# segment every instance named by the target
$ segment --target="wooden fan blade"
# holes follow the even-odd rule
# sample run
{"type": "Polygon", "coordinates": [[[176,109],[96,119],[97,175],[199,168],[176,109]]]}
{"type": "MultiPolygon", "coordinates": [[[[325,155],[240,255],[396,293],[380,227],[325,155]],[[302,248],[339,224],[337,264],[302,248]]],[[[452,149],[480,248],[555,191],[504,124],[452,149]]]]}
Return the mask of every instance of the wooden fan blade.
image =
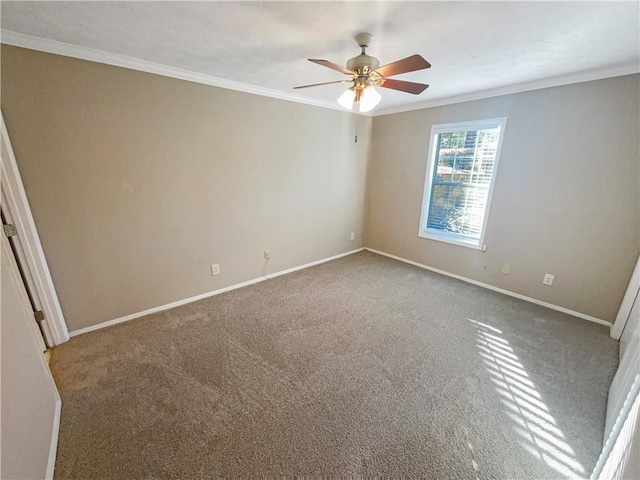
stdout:
{"type": "Polygon", "coordinates": [[[385,79],[383,83],[379,86],[386,88],[397,90],[412,94],[417,95],[421,93],[430,85],[391,79],[385,79]]]}
{"type": "Polygon", "coordinates": [[[425,60],[424,58],[417,54],[416,54],[404,59],[382,66],[375,71],[383,77],[388,77],[400,74],[414,71],[429,68],[431,67],[430,63],[425,60]]]}
{"type": "Polygon", "coordinates": [[[355,73],[341,66],[326,60],[316,59],[308,59],[309,61],[338,71],[347,75],[355,75],[355,73]]]}
{"type": "Polygon", "coordinates": [[[354,80],[340,80],[338,81],[325,82],[321,83],[292,87],[295,89],[300,89],[319,86],[333,84],[349,83],[353,81],[354,80]]]}

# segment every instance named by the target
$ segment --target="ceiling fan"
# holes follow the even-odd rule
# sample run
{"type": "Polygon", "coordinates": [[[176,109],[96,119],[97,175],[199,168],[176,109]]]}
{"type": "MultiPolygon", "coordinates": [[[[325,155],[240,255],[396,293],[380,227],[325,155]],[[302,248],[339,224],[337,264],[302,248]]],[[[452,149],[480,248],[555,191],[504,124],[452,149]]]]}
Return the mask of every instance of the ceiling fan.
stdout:
{"type": "Polygon", "coordinates": [[[361,49],[361,54],[348,60],[346,68],[326,60],[316,59],[307,59],[311,62],[333,69],[351,77],[347,79],[294,87],[294,89],[299,89],[332,84],[353,82],[353,86],[349,87],[337,101],[344,108],[351,109],[357,103],[359,112],[367,112],[373,109],[380,101],[381,97],[374,87],[379,86],[417,95],[423,92],[429,85],[387,78],[400,74],[432,67],[422,56],[416,54],[380,67],[378,59],[366,54],[366,49],[369,45],[372,35],[368,33],[359,33],[354,37],[361,49]]]}

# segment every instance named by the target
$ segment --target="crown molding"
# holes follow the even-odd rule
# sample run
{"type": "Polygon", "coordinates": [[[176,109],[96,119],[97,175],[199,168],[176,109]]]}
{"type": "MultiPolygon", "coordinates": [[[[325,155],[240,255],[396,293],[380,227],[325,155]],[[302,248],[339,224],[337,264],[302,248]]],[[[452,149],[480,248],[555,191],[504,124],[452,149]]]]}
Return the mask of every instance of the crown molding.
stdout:
{"type": "Polygon", "coordinates": [[[640,64],[626,64],[579,72],[516,84],[459,95],[441,98],[413,104],[377,110],[374,116],[380,116],[442,106],[500,96],[565,85],[640,73],[640,64]]]}
{"type": "MultiPolygon", "coordinates": [[[[164,65],[144,60],[91,48],[33,36],[2,29],[0,33],[0,43],[119,67],[247,93],[341,111],[346,111],[335,102],[312,99],[291,93],[221,78],[184,69],[164,65]]],[[[640,64],[629,64],[591,70],[511,85],[453,96],[445,97],[408,105],[377,109],[368,113],[350,112],[357,115],[373,117],[411,111],[447,105],[564,85],[640,73],[640,64]]]]}
{"type": "Polygon", "coordinates": [[[346,111],[336,103],[313,99],[290,93],[221,78],[184,69],[164,65],[136,58],[54,40],[37,37],[2,29],[0,33],[0,43],[13,46],[115,66],[202,84],[263,96],[325,108],[346,111]]]}

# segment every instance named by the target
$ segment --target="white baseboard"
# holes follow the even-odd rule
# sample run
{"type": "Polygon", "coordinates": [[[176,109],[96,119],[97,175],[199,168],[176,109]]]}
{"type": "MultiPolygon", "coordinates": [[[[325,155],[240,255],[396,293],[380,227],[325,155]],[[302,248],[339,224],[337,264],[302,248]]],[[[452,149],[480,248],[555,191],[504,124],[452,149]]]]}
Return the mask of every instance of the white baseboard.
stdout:
{"type": "Polygon", "coordinates": [[[365,250],[447,276],[520,299],[581,318],[592,322],[611,327],[612,323],[607,321],[575,311],[516,293],[432,267],[384,252],[364,247],[281,271],[202,294],[128,315],[70,332],[70,336],[73,337],[151,314],[177,307],[203,299],[270,279],[330,261],[365,250]]]}
{"type": "Polygon", "coordinates": [[[500,288],[455,274],[390,254],[366,247],[365,249],[371,252],[381,255],[406,263],[437,273],[479,286],[491,290],[513,297],[539,305],[586,320],[606,326],[611,327],[612,323],[601,319],[546,302],[500,288]]]}
{"type": "Polygon", "coordinates": [[[364,248],[357,249],[291,268],[236,284],[209,292],[184,299],[128,315],[87,327],[76,330],[70,332],[70,336],[74,337],[82,334],[87,333],[151,314],[170,309],[233,290],[247,286],[280,276],[330,261],[362,251],[364,248]]]}
{"type": "Polygon", "coordinates": [[[273,278],[290,273],[307,268],[324,263],[343,257],[356,253],[363,251],[366,248],[362,247],[357,249],[340,254],[336,255],[312,262],[278,272],[272,274],[266,275],[265,279],[269,279],[273,278]]]}
{"type": "Polygon", "coordinates": [[[47,466],[46,474],[45,478],[48,480],[53,479],[54,475],[54,470],[55,466],[59,432],[61,415],[61,405],[62,403],[59,397],[56,402],[53,423],[52,428],[52,434],[49,455],[47,466]]]}

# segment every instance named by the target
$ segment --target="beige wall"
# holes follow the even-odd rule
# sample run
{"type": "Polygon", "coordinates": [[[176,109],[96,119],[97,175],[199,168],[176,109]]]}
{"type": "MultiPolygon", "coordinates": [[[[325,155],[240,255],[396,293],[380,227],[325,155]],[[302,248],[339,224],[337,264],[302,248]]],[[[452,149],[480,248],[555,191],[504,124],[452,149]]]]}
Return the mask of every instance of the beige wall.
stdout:
{"type": "Polygon", "coordinates": [[[374,118],[365,238],[367,246],[475,280],[609,321],[614,320],[640,249],[639,76],[634,75],[541,90],[374,118]],[[499,117],[508,117],[485,240],[487,251],[483,252],[418,237],[418,232],[431,126],[436,124],[499,117]],[[552,287],[541,284],[545,272],[556,274],[552,287]],[[513,264],[510,276],[499,274],[502,261],[513,264]]]}
{"type": "Polygon", "coordinates": [[[371,120],[345,113],[228,90],[2,45],[2,108],[30,204],[66,319],[71,331],[259,277],[263,267],[263,249],[271,250],[268,272],[275,272],[361,247],[363,236],[364,202],[371,120]],[[211,277],[210,264],[220,263],[222,275],[211,277]],[[358,143],[353,142],[358,121],[358,143]],[[356,241],[350,241],[350,232],[356,232],[356,241]]]}
{"type": "Polygon", "coordinates": [[[1,445],[0,456],[0,479],[38,479],[46,476],[52,439],[56,406],[59,397],[51,374],[36,341],[31,327],[35,326],[32,310],[14,260],[6,237],[1,235],[1,309],[0,374],[2,381],[0,400],[1,445]]]}
{"type": "Polygon", "coordinates": [[[270,273],[361,247],[365,222],[367,246],[596,317],[613,321],[640,247],[638,76],[622,77],[374,118],[374,122],[348,114],[2,45],[2,107],[38,229],[67,321],[71,331],[261,276],[263,249],[271,249],[270,273]],[[508,116],[508,121],[486,237],[486,253],[417,237],[431,124],[508,116]],[[540,283],[545,271],[557,275],[552,288],[540,283]],[[220,262],[223,274],[212,278],[209,265],[220,262]],[[502,261],[513,264],[510,276],[499,274],[502,261]],[[368,173],[367,215],[364,219],[365,181],[368,173]],[[369,173],[366,166],[370,147],[373,152],[369,173]],[[358,121],[359,143],[352,141],[358,121]]]}

